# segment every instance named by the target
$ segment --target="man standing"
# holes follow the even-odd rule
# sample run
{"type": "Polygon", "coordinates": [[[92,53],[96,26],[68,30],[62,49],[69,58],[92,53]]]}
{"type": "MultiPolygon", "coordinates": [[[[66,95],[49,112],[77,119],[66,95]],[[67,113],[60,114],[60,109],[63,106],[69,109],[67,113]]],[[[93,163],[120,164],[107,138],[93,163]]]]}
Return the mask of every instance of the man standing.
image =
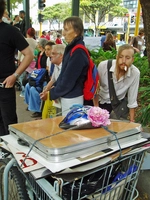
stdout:
{"type": "MultiPolygon", "coordinates": [[[[128,44],[126,44],[119,47],[117,56],[116,60],[112,60],[112,65],[109,71],[112,72],[112,77],[116,94],[117,97],[119,101],[123,100],[127,95],[127,100],[128,102],[127,107],[129,108],[129,112],[130,122],[134,122],[135,118],[135,109],[138,105],[137,103],[137,99],[139,83],[140,75],[140,71],[132,64],[134,59],[134,51],[133,47],[128,44]]],[[[94,106],[98,106],[98,100],[99,102],[99,106],[102,108],[106,109],[111,113],[112,109],[109,92],[108,77],[108,72],[107,65],[108,61],[107,60],[101,62],[98,67],[98,71],[100,78],[100,90],[98,96],[97,101],[94,106]]]]}
{"type": "Polygon", "coordinates": [[[20,10],[19,12],[19,16],[22,20],[18,23],[20,23],[20,30],[22,34],[26,37],[26,33],[27,29],[32,27],[31,22],[30,20],[29,27],[26,27],[26,21],[25,16],[26,14],[24,10],[20,10]]]}
{"type": "Polygon", "coordinates": [[[6,8],[6,4],[5,0],[1,0],[0,3],[0,57],[0,136],[4,135],[9,134],[8,127],[9,124],[17,123],[16,104],[16,100],[15,87],[14,87],[16,80],[28,66],[33,59],[33,54],[29,47],[28,43],[17,28],[8,24],[3,22],[2,19],[4,12],[6,8]],[[24,58],[20,65],[19,65],[17,69],[16,70],[14,55],[15,55],[15,51],[16,49],[20,50],[24,56],[24,58]]]}
{"type": "Polygon", "coordinates": [[[144,29],[140,29],[139,32],[138,36],[134,37],[133,38],[130,43],[130,45],[132,45],[136,53],[137,52],[141,53],[142,49],[143,51],[144,42],[144,38],[143,40],[144,34],[144,29]]]}

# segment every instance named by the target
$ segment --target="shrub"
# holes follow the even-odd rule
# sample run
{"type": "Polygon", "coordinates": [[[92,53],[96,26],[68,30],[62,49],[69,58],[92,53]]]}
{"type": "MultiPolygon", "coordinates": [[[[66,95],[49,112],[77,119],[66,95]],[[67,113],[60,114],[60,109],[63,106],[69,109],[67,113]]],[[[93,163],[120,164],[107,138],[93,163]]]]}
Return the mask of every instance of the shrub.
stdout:
{"type": "MultiPolygon", "coordinates": [[[[139,108],[137,109],[136,118],[136,122],[138,122],[142,124],[144,126],[150,126],[150,70],[149,63],[147,57],[141,57],[140,54],[136,53],[134,56],[134,60],[133,64],[140,70],[140,81],[138,102],[139,104],[139,108]]],[[[117,51],[114,49],[111,50],[113,51],[107,51],[105,52],[101,47],[96,49],[90,50],[91,56],[96,66],[98,66],[100,62],[106,60],[111,59],[115,59],[116,57],[117,51]]]]}

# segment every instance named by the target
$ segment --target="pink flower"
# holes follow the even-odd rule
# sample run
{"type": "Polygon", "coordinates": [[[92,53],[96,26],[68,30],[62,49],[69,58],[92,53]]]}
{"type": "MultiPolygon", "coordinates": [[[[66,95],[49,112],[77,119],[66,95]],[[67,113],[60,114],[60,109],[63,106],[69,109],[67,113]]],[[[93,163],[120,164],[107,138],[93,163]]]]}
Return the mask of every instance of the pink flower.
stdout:
{"type": "Polygon", "coordinates": [[[99,107],[92,107],[87,111],[88,119],[90,120],[92,124],[92,126],[96,127],[103,126],[101,125],[105,126],[109,125],[111,123],[109,118],[110,114],[109,113],[106,109],[102,109],[99,107]]]}

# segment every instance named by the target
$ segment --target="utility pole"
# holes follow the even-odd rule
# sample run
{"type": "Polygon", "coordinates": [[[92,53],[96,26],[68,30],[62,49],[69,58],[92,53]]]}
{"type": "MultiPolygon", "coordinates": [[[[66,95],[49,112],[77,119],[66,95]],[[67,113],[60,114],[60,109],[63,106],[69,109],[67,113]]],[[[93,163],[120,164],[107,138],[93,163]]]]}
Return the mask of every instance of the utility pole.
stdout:
{"type": "Polygon", "coordinates": [[[72,0],[72,16],[79,16],[79,4],[80,0],[72,0]]]}
{"type": "Polygon", "coordinates": [[[9,13],[9,17],[11,17],[12,13],[11,14],[12,11],[10,7],[10,0],[7,0],[7,10],[9,13]]]}
{"type": "Polygon", "coordinates": [[[138,0],[138,4],[136,16],[136,23],[134,35],[137,36],[138,34],[139,29],[140,17],[140,11],[141,9],[140,0],[138,0]]]}
{"type": "Polygon", "coordinates": [[[28,28],[32,27],[31,26],[30,19],[30,7],[29,0],[24,0],[23,3],[24,10],[26,14],[25,15],[25,29],[27,32],[28,28]]]}

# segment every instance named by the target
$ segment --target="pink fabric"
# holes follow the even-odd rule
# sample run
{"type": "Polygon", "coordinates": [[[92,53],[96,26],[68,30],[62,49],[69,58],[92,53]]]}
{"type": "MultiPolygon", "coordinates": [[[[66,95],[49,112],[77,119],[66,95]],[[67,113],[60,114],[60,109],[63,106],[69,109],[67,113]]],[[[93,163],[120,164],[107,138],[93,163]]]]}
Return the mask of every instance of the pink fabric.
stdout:
{"type": "Polygon", "coordinates": [[[26,70],[29,74],[30,73],[34,70],[36,62],[34,61],[32,61],[26,70]]]}
{"type": "Polygon", "coordinates": [[[99,107],[92,107],[87,111],[88,119],[91,121],[92,125],[92,126],[96,127],[103,126],[101,125],[105,126],[110,125],[111,121],[110,123],[109,115],[110,116],[108,111],[104,109],[102,109],[99,107]]]}

